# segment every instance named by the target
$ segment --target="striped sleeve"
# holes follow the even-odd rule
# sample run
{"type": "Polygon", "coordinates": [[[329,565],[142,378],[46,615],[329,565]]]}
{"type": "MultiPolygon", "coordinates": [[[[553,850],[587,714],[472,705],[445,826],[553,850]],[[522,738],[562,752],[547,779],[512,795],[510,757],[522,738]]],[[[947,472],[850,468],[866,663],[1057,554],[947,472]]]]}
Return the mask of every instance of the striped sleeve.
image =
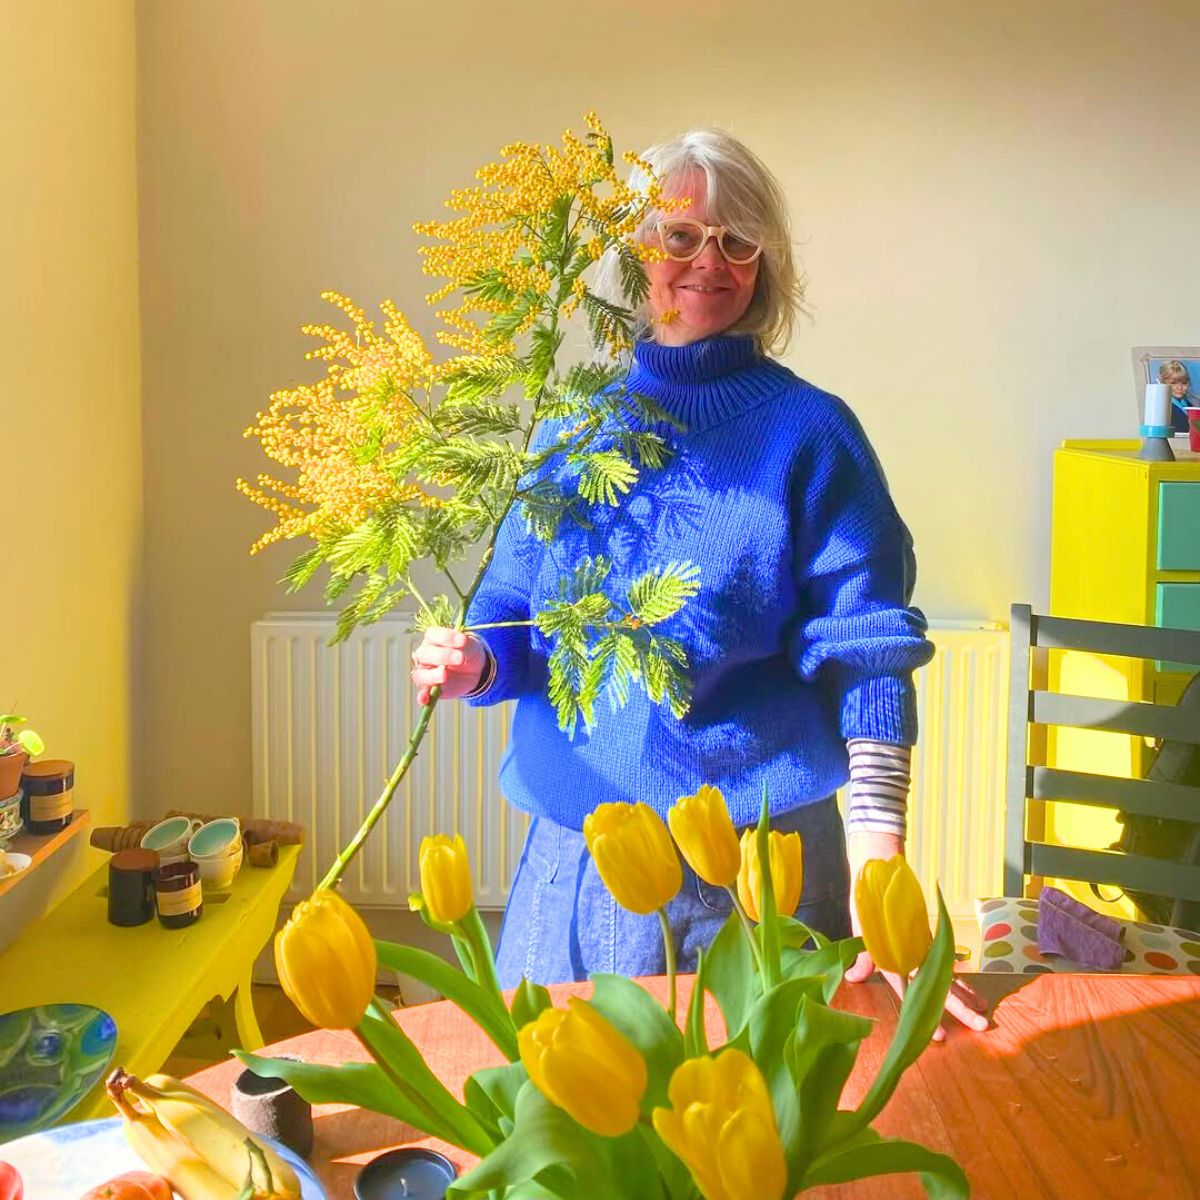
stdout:
{"type": "Polygon", "coordinates": [[[908,795],[910,784],[911,748],[862,738],[848,739],[850,776],[846,823],[847,832],[880,832],[906,837],[908,795]]]}

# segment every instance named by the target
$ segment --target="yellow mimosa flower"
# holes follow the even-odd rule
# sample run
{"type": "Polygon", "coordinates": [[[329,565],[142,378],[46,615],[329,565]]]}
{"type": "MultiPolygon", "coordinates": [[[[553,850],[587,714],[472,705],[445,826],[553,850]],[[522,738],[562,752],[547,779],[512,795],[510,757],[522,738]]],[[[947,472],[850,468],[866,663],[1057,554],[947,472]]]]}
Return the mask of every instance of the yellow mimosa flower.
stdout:
{"type": "Polygon", "coordinates": [[[563,1109],[582,1126],[602,1136],[616,1137],[629,1131],[635,1124],[648,1079],[646,1064],[637,1050],[621,1033],[584,1000],[572,996],[567,1010],[550,1008],[520,1030],[518,1037],[520,1057],[532,1082],[550,1102],[563,1109]]]}
{"type": "Polygon", "coordinates": [[[908,976],[923,963],[932,943],[927,906],[919,881],[902,855],[896,855],[887,860],[872,859],[864,863],[855,885],[855,904],[866,949],[879,969],[908,976]]]}
{"type": "Polygon", "coordinates": [[[652,1115],[654,1127],[668,1147],[685,1163],[706,1200],[781,1200],[786,1186],[787,1168],[766,1083],[754,1061],[738,1049],[726,1049],[714,1058],[702,1057],[685,1060],[673,1073],[669,1086],[670,1108],[655,1108],[652,1115]]]}
{"type": "Polygon", "coordinates": [[[373,940],[363,920],[345,900],[331,889],[320,889],[296,907],[283,929],[275,936],[274,953],[277,974],[284,991],[308,1021],[319,1028],[337,1029],[357,1027],[374,994],[378,961],[373,940]]]}
{"type": "Polygon", "coordinates": [[[666,825],[648,804],[613,802],[601,804],[585,818],[583,830],[588,848],[593,857],[602,880],[622,907],[639,914],[649,914],[661,908],[676,895],[682,885],[682,867],[666,825]]]}
{"type": "MultiPolygon", "coordinates": [[[[770,868],[777,913],[789,916],[794,913],[799,903],[803,886],[803,853],[799,833],[784,834],[774,830],[769,833],[770,868]]],[[[761,883],[756,829],[750,828],[743,832],[740,843],[741,862],[737,880],[737,889],[739,898],[751,920],[760,920],[758,901],[761,883]]]]}
{"type": "Polygon", "coordinates": [[[422,839],[418,857],[421,890],[425,906],[433,920],[447,925],[460,920],[470,911],[473,904],[473,884],[469,860],[464,839],[456,834],[453,838],[443,835],[428,836],[422,839]]]}
{"type": "Polygon", "coordinates": [[[684,858],[698,876],[715,887],[732,887],[737,880],[741,859],[739,844],[723,795],[719,789],[703,784],[694,795],[681,797],[668,812],[669,828],[684,858]]]}

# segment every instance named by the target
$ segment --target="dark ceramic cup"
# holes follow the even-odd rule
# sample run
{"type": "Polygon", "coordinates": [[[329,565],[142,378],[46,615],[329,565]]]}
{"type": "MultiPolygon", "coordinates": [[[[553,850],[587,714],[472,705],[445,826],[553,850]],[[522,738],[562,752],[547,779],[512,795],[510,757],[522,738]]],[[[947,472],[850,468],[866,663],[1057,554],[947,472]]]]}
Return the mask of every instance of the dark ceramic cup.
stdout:
{"type": "MultiPolygon", "coordinates": [[[[257,1075],[247,1068],[235,1080],[231,1088],[231,1110],[234,1116],[253,1133],[272,1138],[286,1146],[305,1160],[311,1152],[313,1143],[313,1122],[311,1106],[285,1080],[257,1075]]],[[[300,1061],[292,1057],[280,1055],[280,1059],[300,1061]]]]}

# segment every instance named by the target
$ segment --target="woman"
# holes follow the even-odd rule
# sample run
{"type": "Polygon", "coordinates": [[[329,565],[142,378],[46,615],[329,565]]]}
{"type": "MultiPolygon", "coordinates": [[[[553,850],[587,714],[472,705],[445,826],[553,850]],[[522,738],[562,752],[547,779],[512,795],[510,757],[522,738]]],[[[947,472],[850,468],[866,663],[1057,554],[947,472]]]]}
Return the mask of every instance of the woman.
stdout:
{"type": "MultiPolygon", "coordinates": [[[[646,265],[650,288],[627,382],[631,390],[648,395],[685,427],[660,426],[672,453],[662,470],[644,472],[619,508],[592,508],[587,529],[565,522],[551,547],[541,546],[514,515],[501,529],[493,562],[467,616],[470,626],[526,620],[581,558],[601,554],[611,560],[610,595],[649,568],[683,560],[699,566],[701,588],[668,630],[689,650],[692,708],[680,721],[636,691],[621,711],[602,714],[592,734],[562,735],[545,691],[547,642],[528,628],[489,629],[478,635],[432,628],[414,655],[412,677],[424,704],[433,686],[476,705],[518,699],[501,783],[509,800],[534,816],[513,885],[497,957],[503,984],[583,978],[595,970],[646,975],[664,970],[658,922],[618,908],[599,879],[580,830],[586,813],[605,800],[645,801],[663,815],[676,799],[706,783],[721,787],[737,827],[754,824],[765,784],[775,828],[802,834],[805,881],[797,918],[836,939],[857,927],[851,908],[851,874],[865,859],[903,853],[910,749],[917,736],[912,671],[932,656],[923,616],[909,605],[914,575],[912,545],[864,433],[846,405],[764,356],[785,347],[804,295],[793,261],[785,201],[776,180],[750,151],[726,133],[698,130],[646,152],[669,197],[691,197],[684,212],[652,215],[638,235],[668,256],[646,265]],[[846,837],[833,794],[851,778],[846,837]]],[[[685,869],[684,888],[668,908],[683,971],[694,968],[697,949],[709,943],[729,913],[729,898],[685,869]]],[[[594,289],[620,302],[617,264],[601,261],[594,289]]],[[[947,1008],[976,1028],[987,1024],[954,995],[947,1008]]],[[[865,979],[873,967],[864,954],[847,977],[865,979]]]]}

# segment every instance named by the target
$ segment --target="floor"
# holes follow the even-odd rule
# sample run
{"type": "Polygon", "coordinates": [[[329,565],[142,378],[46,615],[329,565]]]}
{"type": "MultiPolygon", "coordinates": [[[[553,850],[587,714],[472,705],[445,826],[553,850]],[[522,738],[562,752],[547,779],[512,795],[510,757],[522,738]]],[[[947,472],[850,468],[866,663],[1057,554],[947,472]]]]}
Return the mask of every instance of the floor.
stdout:
{"type": "MultiPolygon", "coordinates": [[[[214,1004],[197,1020],[162,1068],[163,1072],[179,1078],[226,1059],[229,1045],[236,1044],[236,1033],[230,1042],[226,1030],[232,1030],[232,1008],[214,1004]]],[[[309,1031],[313,1027],[307,1023],[278,986],[257,983],[252,988],[255,1011],[265,1040],[268,1044],[309,1031]]],[[[381,987],[378,994],[393,1003],[398,1003],[399,999],[396,989],[381,987]]]]}

